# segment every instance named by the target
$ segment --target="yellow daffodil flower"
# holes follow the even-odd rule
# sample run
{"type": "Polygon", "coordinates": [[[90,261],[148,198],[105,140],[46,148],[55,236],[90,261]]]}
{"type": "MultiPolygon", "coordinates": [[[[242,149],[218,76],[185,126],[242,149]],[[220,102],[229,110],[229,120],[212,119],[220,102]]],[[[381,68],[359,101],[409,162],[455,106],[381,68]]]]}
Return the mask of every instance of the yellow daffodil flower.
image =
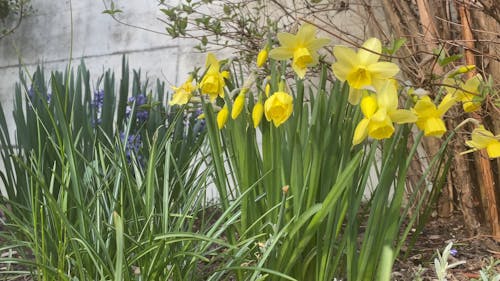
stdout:
{"type": "Polygon", "coordinates": [[[233,105],[231,114],[231,118],[234,120],[240,115],[243,110],[245,103],[247,89],[245,88],[243,88],[243,89],[240,93],[236,98],[233,105]]]}
{"type": "Polygon", "coordinates": [[[192,96],[192,92],[197,88],[192,83],[193,78],[190,75],[187,80],[179,87],[172,86],[171,88],[174,90],[174,94],[169,102],[169,105],[182,105],[188,103],[192,96]]]}
{"type": "Polygon", "coordinates": [[[496,158],[500,157],[500,135],[494,136],[493,133],[487,130],[482,125],[472,131],[471,141],[466,141],[467,146],[471,147],[472,149],[463,153],[466,153],[486,148],[487,152],[489,158],[496,158]]]}
{"type": "Polygon", "coordinates": [[[225,106],[218,112],[216,119],[217,123],[219,129],[222,129],[225,125],[227,122],[229,114],[229,111],[227,105],[223,105],[225,106]]]}
{"type": "Polygon", "coordinates": [[[267,46],[259,52],[257,58],[256,64],[258,68],[262,67],[264,65],[268,58],[268,46],[267,46]]]}
{"type": "Polygon", "coordinates": [[[419,99],[413,109],[418,119],[416,123],[417,127],[424,132],[424,136],[432,136],[441,137],[446,131],[446,127],[444,122],[442,119],[443,115],[456,103],[456,99],[454,98],[452,94],[447,94],[440,103],[437,107],[432,101],[429,96],[424,96],[419,99]]]}
{"type": "Polygon", "coordinates": [[[478,74],[468,79],[464,84],[461,80],[456,80],[452,78],[445,78],[442,83],[446,85],[452,85],[456,87],[446,87],[445,85],[445,90],[449,93],[453,94],[458,101],[462,102],[462,105],[465,112],[472,112],[478,110],[481,106],[481,101],[477,100],[480,96],[480,85],[483,80],[480,74],[478,74]]]}
{"type": "Polygon", "coordinates": [[[259,100],[254,106],[252,112],[252,119],[254,128],[257,128],[259,125],[261,121],[264,114],[264,106],[261,101],[260,98],[259,100]]]}
{"type": "Polygon", "coordinates": [[[315,38],[317,30],[315,26],[308,24],[303,24],[299,29],[296,35],[288,33],[278,33],[277,36],[281,46],[270,51],[269,56],[274,59],[279,60],[286,60],[292,58],[292,67],[293,69],[301,79],[304,78],[308,67],[315,66],[318,62],[318,56],[317,51],[329,43],[331,39],[325,38],[315,38]]]}
{"type": "Polygon", "coordinates": [[[204,94],[208,94],[212,102],[219,96],[224,98],[224,89],[225,83],[224,78],[229,78],[229,72],[225,71],[220,72],[220,64],[216,57],[212,53],[208,53],[207,56],[206,66],[208,69],[201,82],[200,85],[201,92],[204,94]]]}
{"type": "Polygon", "coordinates": [[[279,127],[282,124],[291,116],[293,109],[293,97],[285,92],[276,92],[267,99],[264,104],[264,112],[267,120],[270,121],[272,120],[275,127],[279,127]]]}
{"type": "Polygon", "coordinates": [[[417,118],[415,114],[409,110],[398,109],[398,99],[396,86],[392,81],[388,80],[376,95],[373,94],[363,97],[361,101],[361,109],[364,117],[357,126],[354,133],[353,141],[353,145],[356,145],[360,143],[369,136],[375,139],[381,139],[390,138],[394,132],[393,122],[400,124],[407,123],[411,123],[417,121],[417,118]]]}
{"type": "Polygon", "coordinates": [[[396,64],[389,62],[379,62],[380,54],[382,51],[382,45],[379,39],[375,38],[370,38],[362,45],[364,49],[359,49],[357,53],[350,48],[343,46],[335,46],[333,50],[334,55],[337,61],[331,66],[336,77],[341,81],[347,81],[350,87],[349,100],[350,104],[358,104],[362,96],[362,89],[372,86],[375,88],[381,88],[384,83],[387,79],[391,78],[399,72],[399,68],[396,64]]]}

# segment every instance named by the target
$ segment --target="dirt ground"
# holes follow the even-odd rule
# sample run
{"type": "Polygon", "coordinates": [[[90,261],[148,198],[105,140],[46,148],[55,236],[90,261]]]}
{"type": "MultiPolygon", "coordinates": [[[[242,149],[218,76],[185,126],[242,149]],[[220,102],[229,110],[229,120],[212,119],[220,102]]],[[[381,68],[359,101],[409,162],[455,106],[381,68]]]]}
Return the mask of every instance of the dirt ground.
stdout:
{"type": "MultiPolygon", "coordinates": [[[[449,218],[438,218],[430,220],[423,229],[423,233],[419,236],[414,247],[408,252],[401,253],[407,255],[406,259],[401,258],[397,260],[394,266],[393,279],[401,281],[419,280],[417,272],[420,271],[421,280],[437,280],[434,268],[434,259],[437,257],[436,250],[442,252],[449,242],[453,242],[452,251],[454,255],[449,258],[448,263],[450,264],[461,261],[466,262],[452,269],[448,270],[447,280],[452,281],[472,280],[476,279],[481,280],[479,271],[492,264],[492,260],[500,260],[500,242],[497,242],[487,235],[482,235],[470,236],[464,226],[461,214],[458,213],[449,218]]],[[[500,263],[492,268],[500,274],[500,263]]],[[[485,229],[481,229],[483,233],[487,233],[485,229]]]]}

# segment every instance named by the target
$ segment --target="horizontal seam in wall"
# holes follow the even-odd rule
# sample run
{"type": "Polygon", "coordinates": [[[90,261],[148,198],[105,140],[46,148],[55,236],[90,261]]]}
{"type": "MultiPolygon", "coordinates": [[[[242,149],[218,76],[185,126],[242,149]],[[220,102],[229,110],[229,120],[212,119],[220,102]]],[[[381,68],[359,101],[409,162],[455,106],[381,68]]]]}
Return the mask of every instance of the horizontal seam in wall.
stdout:
{"type": "MultiPolygon", "coordinates": [[[[149,48],[121,51],[95,55],[86,55],[78,57],[73,57],[72,60],[78,60],[85,59],[102,57],[119,55],[123,55],[142,52],[148,52],[161,50],[178,48],[178,45],[171,45],[169,46],[161,46],[149,48]]],[[[68,58],[61,58],[63,59],[45,60],[47,61],[18,64],[15,64],[0,66],[0,69],[17,68],[21,66],[29,66],[43,64],[57,63],[61,62],[68,61],[68,58]]]]}

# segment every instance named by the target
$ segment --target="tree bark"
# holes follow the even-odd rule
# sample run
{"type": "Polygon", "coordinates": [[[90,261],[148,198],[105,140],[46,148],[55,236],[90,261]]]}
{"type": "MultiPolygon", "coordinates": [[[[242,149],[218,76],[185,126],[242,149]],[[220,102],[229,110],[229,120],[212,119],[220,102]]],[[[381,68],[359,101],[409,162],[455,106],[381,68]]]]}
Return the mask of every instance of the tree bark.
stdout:
{"type": "MultiPolygon", "coordinates": [[[[482,150],[475,153],[474,156],[475,169],[478,173],[477,179],[481,196],[482,206],[484,210],[485,218],[491,227],[492,235],[496,240],[500,241],[500,222],[499,222],[495,188],[491,164],[485,151],[482,150]]],[[[466,64],[471,65],[476,65],[476,61],[472,50],[475,49],[474,38],[472,30],[471,16],[469,10],[470,4],[467,0],[458,4],[458,9],[461,21],[462,33],[465,47],[464,54],[466,64]]],[[[484,124],[483,119],[479,112],[474,112],[469,115],[484,124]]],[[[471,78],[475,73],[472,71],[465,74],[467,78],[471,78]]]]}
{"type": "MultiPolygon", "coordinates": [[[[439,66],[432,52],[439,48],[446,54],[464,53],[465,64],[475,64],[482,73],[490,73],[495,81],[499,81],[500,69],[500,43],[498,45],[500,5],[494,5],[495,0],[487,0],[479,1],[485,9],[475,2],[471,13],[467,5],[469,0],[416,0],[416,5],[406,0],[398,1],[381,0],[384,8],[389,27],[396,38],[408,38],[407,44],[402,50],[401,69],[416,85],[425,87],[432,92],[439,88],[432,84],[437,82],[435,77],[441,76],[452,67],[454,63],[450,64],[446,70],[439,66]],[[472,28],[472,23],[476,23],[476,29],[472,28]],[[458,34],[459,40],[455,40],[458,34]]],[[[495,178],[498,189],[500,181],[500,172],[496,172],[500,166],[500,160],[491,162],[484,156],[484,152],[477,152],[472,156],[475,160],[474,165],[459,153],[466,149],[464,145],[467,138],[463,133],[459,133],[455,142],[450,147],[454,156],[451,170],[450,185],[444,188],[438,209],[441,215],[451,213],[450,203],[453,199],[454,191],[457,195],[466,226],[472,234],[478,231],[481,217],[487,218],[491,225],[493,236],[500,238],[500,225],[498,220],[499,196],[495,189],[495,178]],[[478,202],[474,196],[474,186],[478,186],[482,194],[481,198],[484,216],[480,216],[478,212],[478,202]]],[[[470,115],[485,122],[485,126],[492,129],[496,134],[500,134],[500,112],[491,100],[487,99],[486,110],[478,114],[470,115]]],[[[457,110],[451,110],[449,114],[456,117],[447,121],[449,128],[455,128],[465,117],[457,110]]],[[[426,140],[425,145],[428,154],[431,158],[439,145],[432,140],[426,140]]]]}

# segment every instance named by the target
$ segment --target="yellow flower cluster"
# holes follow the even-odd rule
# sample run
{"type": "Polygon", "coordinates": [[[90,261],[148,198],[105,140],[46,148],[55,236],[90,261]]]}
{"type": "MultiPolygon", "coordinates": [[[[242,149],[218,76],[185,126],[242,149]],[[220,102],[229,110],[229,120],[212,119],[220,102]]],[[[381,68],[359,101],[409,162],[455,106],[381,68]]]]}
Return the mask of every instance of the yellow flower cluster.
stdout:
{"type": "Polygon", "coordinates": [[[402,109],[398,109],[398,102],[397,89],[395,84],[395,80],[388,80],[383,85],[381,89],[375,94],[369,94],[362,98],[361,103],[361,110],[364,116],[356,128],[353,139],[353,145],[356,145],[360,143],[368,136],[369,136],[375,139],[381,139],[390,138],[395,130],[393,124],[394,123],[402,124],[405,123],[411,123],[417,121],[416,115],[411,111],[402,109]]]}
{"type": "MultiPolygon", "coordinates": [[[[465,81],[460,80],[462,75],[474,69],[474,66],[461,66],[450,72],[443,80],[443,89],[444,96],[437,105],[428,95],[419,96],[410,109],[401,109],[398,105],[398,83],[395,77],[401,69],[394,63],[380,60],[382,53],[382,42],[376,38],[370,38],[363,43],[360,49],[356,51],[344,46],[333,46],[333,54],[336,60],[332,65],[332,70],[337,79],[350,85],[348,101],[353,105],[359,104],[363,117],[355,129],[352,144],[357,145],[363,142],[368,137],[379,140],[392,137],[395,131],[395,124],[415,123],[425,136],[441,137],[447,130],[443,118],[448,110],[457,103],[461,103],[465,112],[471,112],[480,108],[482,101],[479,88],[483,82],[481,75],[477,75],[465,81]]],[[[265,83],[264,90],[255,97],[251,94],[250,90],[255,80],[255,71],[250,75],[237,96],[224,99],[226,79],[230,78],[229,72],[221,70],[221,64],[213,54],[209,53],[207,57],[206,72],[197,86],[193,85],[191,76],[179,87],[171,87],[175,92],[169,104],[187,104],[197,89],[202,94],[208,95],[212,103],[218,98],[224,100],[224,105],[217,115],[217,124],[219,129],[224,128],[229,119],[229,114],[234,121],[243,113],[249,113],[254,127],[258,127],[264,117],[278,127],[285,123],[293,113],[293,97],[284,90],[284,80],[272,94],[270,83],[265,83]],[[247,100],[254,100],[249,104],[254,104],[251,111],[245,111],[247,100]]],[[[271,50],[269,42],[258,54],[256,60],[256,68],[264,68],[269,57],[275,60],[291,60],[291,66],[300,80],[304,78],[308,68],[316,65],[319,61],[318,51],[329,43],[330,39],[316,37],[317,30],[315,26],[303,23],[296,34],[278,33],[279,46],[271,50]]],[[[499,137],[481,127],[472,132],[472,140],[466,143],[475,150],[486,148],[489,157],[500,157],[500,146],[499,137]]]]}

